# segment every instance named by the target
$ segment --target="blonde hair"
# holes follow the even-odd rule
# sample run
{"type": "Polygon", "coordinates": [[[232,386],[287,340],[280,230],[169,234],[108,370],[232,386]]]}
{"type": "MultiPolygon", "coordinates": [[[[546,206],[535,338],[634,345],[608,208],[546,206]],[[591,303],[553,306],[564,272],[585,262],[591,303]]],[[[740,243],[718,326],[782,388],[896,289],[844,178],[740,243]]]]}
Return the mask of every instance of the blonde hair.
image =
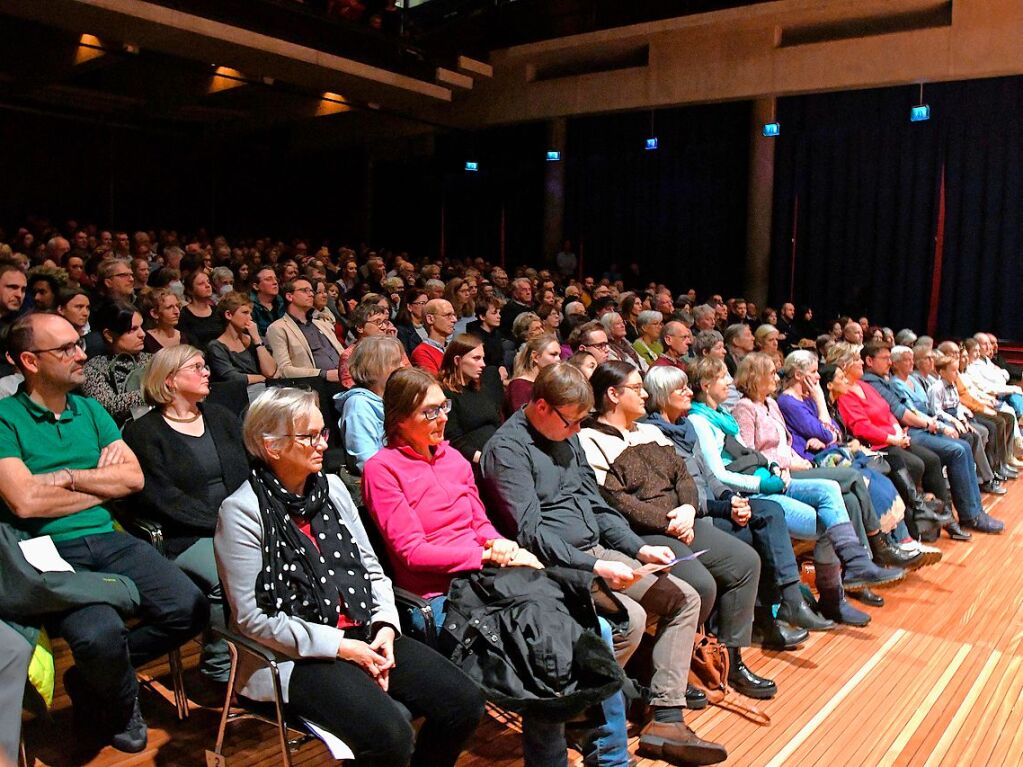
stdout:
{"type": "Polygon", "coordinates": [[[268,464],[267,442],[271,443],[275,449],[286,441],[294,430],[295,425],[301,418],[306,418],[319,409],[319,395],[314,391],[290,387],[273,387],[265,390],[250,404],[243,423],[242,430],[243,440],[247,451],[253,457],[268,464]]]}
{"type": "Polygon", "coordinates": [[[761,392],[760,388],[762,380],[769,374],[774,374],[776,369],[774,360],[767,354],[755,352],[747,355],[739,364],[735,376],[735,385],[738,390],[752,400],[759,396],[770,396],[774,391],[761,392]]]}
{"type": "Polygon", "coordinates": [[[349,360],[349,373],[356,385],[367,388],[375,384],[383,383],[382,379],[402,366],[402,345],[397,339],[389,336],[370,336],[361,339],[356,343],[349,360]]]}
{"type": "Polygon", "coordinates": [[[538,355],[551,343],[557,343],[557,338],[552,334],[546,333],[523,343],[514,357],[512,378],[518,378],[536,369],[533,355],[538,355]]]}
{"type": "Polygon", "coordinates": [[[166,405],[172,401],[174,395],[168,384],[167,380],[184,366],[187,361],[195,357],[203,358],[203,353],[195,347],[185,344],[181,344],[173,347],[164,347],[154,354],[147,363],[144,370],[141,383],[143,396],[147,403],[156,406],[166,405]]]}

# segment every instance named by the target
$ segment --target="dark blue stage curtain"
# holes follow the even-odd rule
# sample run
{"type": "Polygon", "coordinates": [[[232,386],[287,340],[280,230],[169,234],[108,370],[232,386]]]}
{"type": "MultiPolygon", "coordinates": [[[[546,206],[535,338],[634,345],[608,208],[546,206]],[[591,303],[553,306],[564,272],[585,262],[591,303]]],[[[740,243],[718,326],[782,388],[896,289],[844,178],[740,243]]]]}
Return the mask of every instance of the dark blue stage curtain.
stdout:
{"type": "Polygon", "coordinates": [[[909,123],[909,109],[919,99],[916,86],[833,94],[819,94],[779,100],[778,114],[783,128],[777,146],[774,195],[771,300],[813,304],[819,317],[865,312],[872,320],[895,327],[926,328],[930,301],[939,299],[935,332],[942,336],[961,336],[982,327],[1009,338],[1023,337],[1023,315],[1019,311],[1019,287],[1023,274],[1023,138],[1018,115],[1023,107],[1023,77],[926,85],[925,100],[933,108],[930,122],[909,123]],[[943,171],[945,175],[944,229],[939,233],[939,198],[943,171]],[[939,235],[943,237],[942,262],[935,263],[935,245],[939,235]],[[932,296],[932,279],[940,266],[939,296],[932,296]]]}
{"type": "Polygon", "coordinates": [[[745,255],[750,109],[748,102],[655,111],[652,130],[650,111],[570,119],[566,151],[565,231],[584,258],[586,272],[600,274],[614,264],[624,273],[631,262],[639,263],[639,279],[663,281],[680,291],[694,286],[702,296],[713,290],[740,289],[745,255]],[[660,140],[657,151],[644,150],[645,139],[653,134],[660,140]]]}
{"type": "Polygon", "coordinates": [[[1023,112],[1023,78],[1017,77],[943,85],[933,111],[948,109],[946,163],[946,219],[938,332],[959,336],[981,329],[990,330],[1004,338],[1023,339],[1023,179],[1023,130],[1020,123],[1023,112]]]}
{"type": "Polygon", "coordinates": [[[819,323],[840,313],[866,314],[872,319],[893,327],[923,327],[927,318],[941,167],[939,121],[910,124],[909,111],[917,95],[911,87],[807,96],[779,100],[778,115],[782,129],[776,146],[771,299],[775,304],[786,301],[813,306],[819,323]]]}

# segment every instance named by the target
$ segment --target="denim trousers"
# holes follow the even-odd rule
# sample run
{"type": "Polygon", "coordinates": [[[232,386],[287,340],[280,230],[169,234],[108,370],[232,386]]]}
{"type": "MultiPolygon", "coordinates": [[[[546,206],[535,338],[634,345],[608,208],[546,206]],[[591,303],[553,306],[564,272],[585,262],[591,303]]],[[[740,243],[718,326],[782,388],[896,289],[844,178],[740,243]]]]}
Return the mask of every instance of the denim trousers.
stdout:
{"type": "Polygon", "coordinates": [[[141,600],[138,615],[142,620],[129,630],[116,610],[105,604],[90,605],[64,613],[47,621],[49,632],[66,640],[83,679],[99,699],[95,703],[126,711],[133,704],[138,690],[135,669],[180,645],[200,632],[209,622],[209,606],[203,594],[182,571],[150,545],[125,533],[113,532],[82,537],[54,544],[62,558],[78,571],[104,572],[127,576],[137,585],[141,600]]]}
{"type": "Polygon", "coordinates": [[[973,520],[982,510],[982,501],[977,480],[977,472],[971,447],[962,440],[940,435],[932,434],[924,429],[913,428],[908,431],[912,441],[934,452],[946,469],[953,502],[960,521],[973,520]]]}
{"type": "Polygon", "coordinates": [[[779,504],[783,509],[790,534],[797,539],[814,540],[818,538],[821,531],[818,525],[818,518],[823,529],[850,521],[838,483],[831,480],[819,479],[792,479],[785,493],[762,496],[779,504]]]}

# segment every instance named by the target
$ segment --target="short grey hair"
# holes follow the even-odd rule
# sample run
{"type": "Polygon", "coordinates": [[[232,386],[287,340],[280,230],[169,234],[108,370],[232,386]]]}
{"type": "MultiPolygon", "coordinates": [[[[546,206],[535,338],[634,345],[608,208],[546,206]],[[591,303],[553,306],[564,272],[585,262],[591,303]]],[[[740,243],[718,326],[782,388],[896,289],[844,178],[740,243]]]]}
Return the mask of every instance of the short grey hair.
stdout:
{"type": "Polygon", "coordinates": [[[723,342],[723,336],[716,330],[703,330],[696,334],[692,347],[693,354],[698,358],[711,349],[719,342],[723,342]]]}
{"type": "Polygon", "coordinates": [[[578,315],[586,315],[586,309],[584,304],[579,301],[571,301],[564,305],[564,312],[565,316],[578,315]]]}
{"type": "Polygon", "coordinates": [[[660,311],[652,310],[645,310],[640,312],[637,318],[636,323],[637,330],[641,330],[648,324],[654,322],[663,321],[663,315],[660,311]]]}
{"type": "Polygon", "coordinates": [[[382,378],[402,365],[402,345],[398,339],[390,336],[380,335],[363,338],[356,343],[349,360],[349,373],[357,386],[368,388],[376,384],[383,383],[382,378]]]}
{"type": "Polygon", "coordinates": [[[621,315],[616,312],[607,312],[598,319],[607,334],[609,339],[611,338],[611,329],[614,322],[621,319],[621,315]]]}
{"type": "Polygon", "coordinates": [[[688,384],[688,376],[684,371],[676,367],[667,365],[652,366],[647,373],[644,380],[644,387],[648,395],[645,405],[648,413],[660,412],[665,408],[672,392],[684,387],[688,384]]]}
{"type": "Polygon", "coordinates": [[[286,442],[294,432],[295,426],[300,420],[309,418],[312,413],[319,410],[319,395],[314,391],[290,387],[271,387],[262,392],[249,406],[242,426],[243,440],[248,453],[253,457],[265,463],[269,461],[267,450],[267,443],[273,445],[275,449],[286,442]]]}
{"type": "Polygon", "coordinates": [[[230,281],[233,285],[234,277],[233,271],[229,267],[223,266],[218,266],[212,270],[210,277],[213,284],[221,283],[222,284],[230,281]]]}
{"type": "Polygon", "coordinates": [[[891,350],[891,357],[893,360],[902,358],[903,356],[908,355],[912,358],[913,356],[913,350],[909,347],[905,345],[896,345],[891,350]]]}
{"type": "Polygon", "coordinates": [[[437,279],[430,279],[425,282],[424,287],[427,291],[439,289],[443,291],[445,285],[441,280],[437,279]]]}
{"type": "Polygon", "coordinates": [[[710,316],[715,315],[715,308],[707,304],[702,304],[695,307],[692,312],[693,316],[695,322],[706,316],[710,316]]]}
{"type": "Polygon", "coordinates": [[[797,372],[807,373],[812,366],[818,362],[817,355],[807,349],[800,349],[790,352],[785,358],[782,371],[784,384],[787,384],[794,380],[797,372]]]}

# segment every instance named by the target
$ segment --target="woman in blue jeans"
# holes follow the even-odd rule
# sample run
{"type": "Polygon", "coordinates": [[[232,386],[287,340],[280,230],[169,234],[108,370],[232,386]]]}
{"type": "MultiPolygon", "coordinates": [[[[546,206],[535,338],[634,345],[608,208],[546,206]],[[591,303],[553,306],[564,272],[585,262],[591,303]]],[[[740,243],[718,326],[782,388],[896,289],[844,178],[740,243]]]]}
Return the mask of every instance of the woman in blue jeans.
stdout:
{"type": "MultiPolygon", "coordinates": [[[[430,601],[436,625],[443,625],[447,590],[453,578],[488,565],[542,567],[534,555],[499,534],[486,517],[469,462],[443,439],[450,404],[435,378],[415,368],[394,372],[383,391],[385,447],[366,462],[363,474],[363,493],[366,505],[381,532],[390,556],[395,584],[430,601]]],[[[603,767],[626,767],[629,763],[623,694],[618,692],[602,704],[604,723],[590,736],[585,751],[586,763],[603,767]]],[[[523,750],[526,767],[567,767],[567,747],[563,724],[527,719],[523,721],[523,750]]],[[[604,641],[611,647],[611,627],[602,620],[601,628],[604,641]]]]}
{"type": "Polygon", "coordinates": [[[728,396],[728,372],[722,361],[707,357],[698,361],[693,368],[694,403],[689,418],[696,432],[700,450],[708,467],[717,478],[737,492],[768,497],[783,507],[790,534],[796,539],[817,541],[814,556],[822,611],[829,617],[835,617],[843,622],[862,622],[845,600],[843,592],[890,585],[905,577],[902,569],[879,567],[873,563],[859,540],[851,523],[837,481],[821,479],[795,479],[744,445],[740,440],[738,422],[718,407],[728,396]]]}

